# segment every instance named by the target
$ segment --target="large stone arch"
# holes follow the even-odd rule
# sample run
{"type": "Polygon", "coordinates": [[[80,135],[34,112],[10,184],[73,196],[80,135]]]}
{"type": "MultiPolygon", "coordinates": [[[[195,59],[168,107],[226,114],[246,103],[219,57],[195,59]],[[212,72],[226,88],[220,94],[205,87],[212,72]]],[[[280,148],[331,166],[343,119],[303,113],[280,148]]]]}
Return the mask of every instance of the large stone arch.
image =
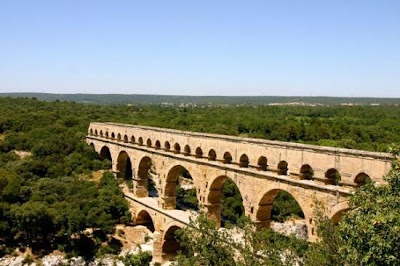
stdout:
{"type": "Polygon", "coordinates": [[[126,151],[123,150],[119,152],[117,159],[117,163],[116,167],[117,171],[117,177],[123,178],[124,179],[129,180],[133,179],[133,170],[132,163],[131,159],[129,155],[126,151]]]}
{"type": "Polygon", "coordinates": [[[164,227],[161,244],[162,242],[162,244],[161,248],[163,261],[164,260],[170,260],[175,256],[177,252],[180,248],[180,246],[178,242],[175,237],[175,232],[178,230],[182,229],[182,225],[176,222],[171,222],[173,223],[169,223],[164,227]]]}
{"type": "Polygon", "coordinates": [[[279,184],[272,184],[265,189],[260,192],[257,197],[255,209],[253,213],[255,219],[253,219],[256,223],[264,227],[269,227],[271,220],[271,214],[273,207],[273,203],[276,197],[279,193],[283,191],[289,193],[296,201],[300,207],[303,213],[307,228],[308,234],[308,239],[311,240],[315,238],[313,235],[315,234],[312,226],[314,222],[313,219],[313,206],[312,202],[309,202],[302,199],[300,192],[297,191],[288,186],[283,186],[279,184]]]}
{"type": "Polygon", "coordinates": [[[222,174],[217,176],[205,184],[207,185],[205,199],[206,203],[205,204],[206,212],[208,217],[216,222],[217,226],[221,226],[222,204],[221,206],[222,193],[222,189],[224,185],[227,180],[231,180],[235,184],[238,189],[243,200],[243,204],[244,210],[243,214],[247,216],[246,209],[246,199],[244,198],[245,192],[243,187],[238,183],[236,179],[229,176],[225,174],[222,174]]]}
{"type": "Polygon", "coordinates": [[[134,180],[134,194],[138,197],[148,197],[149,195],[148,187],[149,177],[150,171],[154,164],[152,159],[151,157],[147,155],[143,155],[138,161],[137,168],[136,166],[137,171],[136,176],[134,180]]]}
{"type": "Polygon", "coordinates": [[[175,192],[177,184],[176,183],[179,175],[183,169],[187,170],[192,178],[194,185],[196,188],[196,193],[198,198],[199,186],[200,182],[199,178],[200,176],[198,170],[192,164],[181,161],[179,162],[174,162],[165,168],[164,169],[164,176],[162,184],[161,195],[160,202],[159,203],[161,208],[166,209],[176,209],[176,194],[175,192]]]}
{"type": "Polygon", "coordinates": [[[99,153],[100,158],[103,160],[107,159],[111,161],[112,163],[113,159],[112,161],[112,156],[110,148],[106,145],[105,145],[101,147],[99,153]]]}

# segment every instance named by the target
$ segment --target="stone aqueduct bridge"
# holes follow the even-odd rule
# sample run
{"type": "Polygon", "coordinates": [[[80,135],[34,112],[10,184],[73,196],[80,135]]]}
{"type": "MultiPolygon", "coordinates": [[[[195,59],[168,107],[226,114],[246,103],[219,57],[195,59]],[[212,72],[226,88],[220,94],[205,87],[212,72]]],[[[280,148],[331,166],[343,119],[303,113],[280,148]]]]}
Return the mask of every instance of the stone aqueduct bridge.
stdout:
{"type": "Polygon", "coordinates": [[[123,177],[128,173],[133,176],[132,207],[137,222],[151,219],[159,235],[154,244],[154,251],[161,249],[164,242],[171,240],[170,228],[182,227],[186,222],[174,217],[175,213],[167,212],[176,208],[176,181],[182,169],[187,169],[192,177],[196,188],[200,208],[219,223],[221,218],[221,190],[225,181],[230,178],[238,187],[243,199],[245,214],[258,223],[268,226],[271,214],[273,200],[280,191],[286,191],[296,199],[303,211],[308,231],[308,237],[311,241],[317,237],[314,228],[314,204],[316,199],[324,204],[328,216],[336,223],[348,207],[347,200],[354,187],[362,185],[368,177],[380,183],[384,174],[389,171],[392,158],[390,154],[361,151],[275,141],[182,131],[169,129],[111,123],[91,123],[88,130],[87,140],[103,158],[109,158],[112,162],[112,170],[119,176],[123,177]],[[150,171],[156,172],[158,196],[153,205],[145,203],[148,196],[147,184],[150,171]]]}

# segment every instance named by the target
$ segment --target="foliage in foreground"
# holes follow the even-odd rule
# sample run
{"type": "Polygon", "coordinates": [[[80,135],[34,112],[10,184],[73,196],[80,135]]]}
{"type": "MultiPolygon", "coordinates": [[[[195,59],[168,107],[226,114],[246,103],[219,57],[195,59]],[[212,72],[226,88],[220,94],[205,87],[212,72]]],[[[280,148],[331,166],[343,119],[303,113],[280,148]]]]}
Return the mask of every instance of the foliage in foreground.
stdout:
{"type": "Polygon", "coordinates": [[[176,259],[178,265],[264,265],[293,265],[300,262],[300,259],[307,248],[307,242],[293,237],[288,237],[277,234],[268,229],[261,230],[248,219],[242,219],[239,223],[239,227],[229,230],[224,229],[216,230],[215,222],[206,218],[206,216],[202,215],[188,226],[178,231],[177,238],[182,248],[182,250],[176,259]],[[280,254],[286,254],[282,257],[280,254]]]}
{"type": "MultiPolygon", "coordinates": [[[[318,233],[321,240],[313,244],[309,250],[306,261],[308,265],[400,265],[400,162],[397,158],[392,165],[390,173],[384,177],[386,184],[381,185],[377,185],[371,182],[356,190],[355,194],[350,199],[350,210],[347,212],[338,226],[334,226],[331,222],[326,219],[321,219],[318,223],[318,233]]],[[[393,153],[398,159],[399,153],[399,148],[394,148],[393,153]]]]}
{"type": "Polygon", "coordinates": [[[152,259],[152,254],[148,251],[140,251],[139,253],[135,254],[129,254],[124,257],[120,258],[120,259],[123,263],[126,266],[149,266],[152,259]]]}

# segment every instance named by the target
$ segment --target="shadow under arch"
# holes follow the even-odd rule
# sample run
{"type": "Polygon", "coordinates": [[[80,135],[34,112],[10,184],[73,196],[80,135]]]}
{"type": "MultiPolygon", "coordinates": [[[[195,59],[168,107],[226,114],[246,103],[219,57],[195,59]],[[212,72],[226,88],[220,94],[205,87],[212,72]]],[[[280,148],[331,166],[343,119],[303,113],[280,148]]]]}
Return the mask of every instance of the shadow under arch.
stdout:
{"type": "Polygon", "coordinates": [[[132,170],[132,164],[129,156],[126,151],[121,151],[118,156],[117,161],[117,177],[122,178],[126,180],[132,180],[133,175],[132,170]]]}
{"type": "Polygon", "coordinates": [[[155,230],[155,228],[153,220],[150,214],[145,210],[141,210],[137,215],[135,220],[135,224],[138,225],[142,225],[146,227],[152,232],[156,231],[155,230]]]}
{"type": "Polygon", "coordinates": [[[223,227],[228,224],[236,224],[239,218],[245,214],[243,203],[242,193],[237,185],[232,179],[225,175],[221,175],[214,179],[210,185],[207,197],[208,206],[208,210],[207,210],[209,218],[213,219],[217,224],[217,226],[221,226],[223,227]]]}
{"type": "Polygon", "coordinates": [[[162,252],[163,259],[167,260],[171,260],[177,253],[177,251],[181,249],[179,243],[176,238],[176,232],[182,228],[176,225],[171,225],[165,232],[163,237],[162,252]]]}
{"type": "Polygon", "coordinates": [[[304,210],[307,210],[302,201],[297,196],[286,190],[281,188],[273,188],[262,194],[261,198],[259,198],[256,213],[256,221],[261,227],[265,227],[269,228],[271,224],[271,221],[283,222],[289,219],[299,220],[303,220],[307,230],[303,236],[304,238],[308,238],[308,234],[309,230],[307,223],[307,219],[310,215],[304,210]],[[275,205],[275,201],[280,201],[278,202],[284,206],[275,205]]]}
{"type": "Polygon", "coordinates": [[[156,182],[155,180],[157,176],[154,167],[153,163],[150,157],[146,156],[144,156],[140,161],[138,165],[138,168],[137,179],[135,182],[134,187],[135,195],[139,197],[158,197],[158,191],[156,186],[156,182]]]}
{"type": "Polygon", "coordinates": [[[340,222],[343,216],[346,212],[350,210],[350,207],[348,202],[346,201],[342,201],[344,202],[341,202],[332,208],[330,214],[329,213],[329,218],[332,222],[332,223],[336,225],[337,224],[340,222]]]}
{"type": "Polygon", "coordinates": [[[112,162],[112,158],[110,150],[107,146],[103,146],[100,151],[99,157],[100,155],[101,160],[108,160],[112,162]]]}
{"type": "Polygon", "coordinates": [[[168,172],[167,177],[165,182],[163,202],[161,207],[164,209],[175,209],[188,210],[186,209],[199,210],[197,195],[197,189],[195,185],[194,180],[188,169],[181,165],[174,165],[168,172]]]}

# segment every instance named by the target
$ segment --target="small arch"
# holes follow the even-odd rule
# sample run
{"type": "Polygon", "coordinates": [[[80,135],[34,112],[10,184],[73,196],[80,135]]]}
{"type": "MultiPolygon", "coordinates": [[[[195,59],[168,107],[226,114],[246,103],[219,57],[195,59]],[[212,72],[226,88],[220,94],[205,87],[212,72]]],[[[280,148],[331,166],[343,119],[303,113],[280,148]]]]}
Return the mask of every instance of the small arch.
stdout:
{"type": "Polygon", "coordinates": [[[326,170],[325,176],[328,180],[327,181],[328,184],[339,185],[341,180],[341,176],[339,172],[334,168],[330,168],[327,172],[326,170]]]}
{"type": "Polygon", "coordinates": [[[126,135],[124,135],[124,142],[127,143],[128,141],[128,136],[126,135]]]}
{"type": "Polygon", "coordinates": [[[191,154],[191,150],[189,145],[185,145],[184,150],[184,154],[185,156],[189,156],[191,154]]]}
{"type": "Polygon", "coordinates": [[[202,158],[203,156],[203,152],[201,148],[199,147],[197,147],[195,153],[195,157],[198,158],[202,158]]]}
{"type": "Polygon", "coordinates": [[[95,134],[97,137],[98,133],[97,128],[95,131],[95,134]]]}
{"type": "Polygon", "coordinates": [[[152,142],[150,138],[146,140],[148,141],[146,142],[147,146],[147,147],[151,147],[152,146],[152,142]]]}
{"type": "Polygon", "coordinates": [[[231,164],[232,162],[232,157],[230,153],[229,152],[225,152],[223,156],[223,163],[226,164],[231,164]]]}
{"type": "Polygon", "coordinates": [[[359,187],[367,183],[372,181],[369,175],[366,174],[362,172],[363,173],[360,173],[355,177],[354,182],[355,183],[357,187],[359,187]]]}
{"type": "Polygon", "coordinates": [[[90,129],[90,135],[93,135],[93,129],[90,129]]]}
{"type": "Polygon", "coordinates": [[[265,156],[261,156],[260,158],[259,156],[258,163],[258,170],[266,171],[268,166],[267,163],[267,158],[265,156]]]}
{"type": "Polygon", "coordinates": [[[114,139],[115,139],[115,133],[113,131],[111,134],[111,138],[114,139]]]}
{"type": "Polygon", "coordinates": [[[164,146],[165,151],[170,151],[170,147],[171,149],[170,144],[168,141],[167,141],[165,141],[164,146]]]}
{"type": "Polygon", "coordinates": [[[283,161],[279,162],[277,171],[278,175],[287,175],[288,171],[288,163],[286,161],[283,161]]]}
{"type": "Polygon", "coordinates": [[[241,155],[239,165],[240,167],[247,168],[249,167],[249,159],[247,155],[246,154],[242,154],[244,155],[241,155]]]}
{"type": "Polygon", "coordinates": [[[181,248],[176,238],[176,231],[182,229],[179,227],[174,225],[169,228],[168,229],[165,233],[163,238],[162,251],[163,256],[165,260],[171,259],[176,255],[177,251],[181,248]]]}
{"type": "Polygon", "coordinates": [[[215,161],[216,159],[216,153],[214,149],[211,149],[208,154],[208,160],[211,161],[215,161]]]}
{"type": "Polygon", "coordinates": [[[143,145],[143,138],[141,137],[140,136],[138,140],[139,144],[139,145],[143,145]]]}
{"type": "Polygon", "coordinates": [[[180,153],[181,149],[179,144],[177,143],[175,143],[174,148],[174,153],[180,153]]]}
{"type": "Polygon", "coordinates": [[[161,144],[159,140],[157,140],[155,144],[155,148],[158,149],[162,148],[161,147],[161,144]]]}
{"type": "Polygon", "coordinates": [[[108,138],[109,138],[109,132],[107,130],[105,133],[105,137],[108,138]]]}
{"type": "Polygon", "coordinates": [[[103,132],[104,131],[100,130],[100,136],[103,137],[103,132]]]}
{"type": "Polygon", "coordinates": [[[120,133],[118,133],[117,137],[118,141],[121,141],[122,138],[120,133]]]}
{"type": "Polygon", "coordinates": [[[142,225],[146,227],[152,232],[154,233],[155,230],[154,223],[149,213],[145,210],[141,210],[138,214],[135,220],[135,224],[138,225],[142,225]]]}
{"type": "Polygon", "coordinates": [[[130,141],[131,143],[135,143],[135,138],[132,134],[130,141]]]}
{"type": "Polygon", "coordinates": [[[314,175],[314,173],[312,168],[309,164],[305,164],[301,167],[300,172],[300,178],[303,179],[308,180],[312,180],[312,179],[314,175]]]}

